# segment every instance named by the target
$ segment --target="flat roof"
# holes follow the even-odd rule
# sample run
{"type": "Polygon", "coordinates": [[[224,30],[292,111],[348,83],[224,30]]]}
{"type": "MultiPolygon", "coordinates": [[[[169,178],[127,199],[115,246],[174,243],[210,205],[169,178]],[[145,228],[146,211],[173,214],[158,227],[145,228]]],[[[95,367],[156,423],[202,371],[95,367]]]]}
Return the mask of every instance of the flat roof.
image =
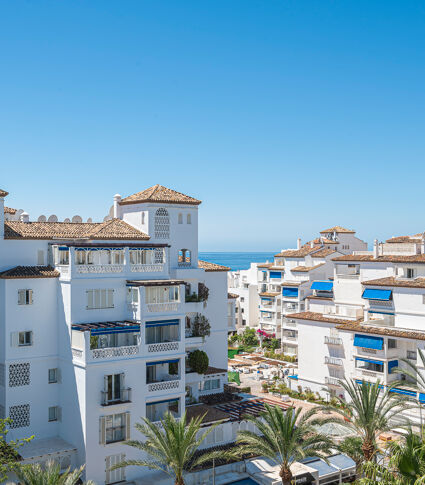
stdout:
{"type": "Polygon", "coordinates": [[[52,438],[34,439],[19,448],[19,454],[24,460],[27,459],[42,457],[42,456],[49,455],[72,451],[76,451],[76,447],[73,445],[58,437],[50,437],[52,438]]]}
{"type": "Polygon", "coordinates": [[[85,331],[96,330],[101,329],[122,328],[124,329],[128,327],[135,326],[140,327],[140,323],[134,321],[128,320],[123,321],[111,321],[94,323],[90,323],[72,324],[71,328],[72,330],[85,331]]]}
{"type": "Polygon", "coordinates": [[[138,286],[136,287],[145,286],[173,286],[178,285],[185,284],[185,280],[127,280],[127,286],[138,286]]]}

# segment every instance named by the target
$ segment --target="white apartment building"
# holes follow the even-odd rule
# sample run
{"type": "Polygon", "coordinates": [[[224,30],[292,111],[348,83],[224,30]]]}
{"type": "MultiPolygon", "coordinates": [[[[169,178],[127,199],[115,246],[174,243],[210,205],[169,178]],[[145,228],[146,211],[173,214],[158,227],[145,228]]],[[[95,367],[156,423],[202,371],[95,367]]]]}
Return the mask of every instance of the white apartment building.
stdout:
{"type": "Polygon", "coordinates": [[[294,323],[291,319],[284,318],[287,314],[304,311],[308,300],[332,296],[332,284],[330,280],[333,276],[333,258],[356,251],[362,251],[367,249],[367,243],[356,237],[355,231],[336,226],[320,232],[319,237],[302,245],[301,239],[297,239],[297,248],[284,250],[275,255],[273,263],[258,265],[258,279],[260,302],[260,328],[271,334],[275,334],[282,339],[282,349],[285,354],[297,356],[298,352],[298,332],[294,323]]]}
{"type": "MultiPolygon", "coordinates": [[[[333,258],[334,276],[332,283],[333,295],[308,298],[305,310],[285,316],[298,332],[298,375],[293,385],[324,394],[345,396],[339,380],[345,378],[353,378],[359,381],[377,382],[378,378],[384,386],[399,380],[405,381],[405,385],[397,387],[394,392],[411,396],[425,403],[425,395],[414,389],[406,375],[392,373],[393,368],[406,365],[400,359],[408,359],[419,364],[417,349],[424,349],[425,339],[425,234],[391,239],[381,244],[375,241],[373,251],[361,251],[333,258]]],[[[411,411],[410,416],[412,420],[417,420],[419,416],[411,411]]]]}
{"type": "Polygon", "coordinates": [[[235,324],[237,332],[243,332],[244,329],[248,327],[257,329],[259,324],[259,304],[260,300],[258,290],[258,263],[250,263],[250,269],[234,271],[228,273],[228,287],[231,294],[236,296],[235,303],[235,324]]]}
{"type": "Polygon", "coordinates": [[[30,221],[27,213],[4,207],[5,191],[0,191],[0,328],[2,345],[0,349],[0,416],[10,416],[13,420],[8,438],[15,439],[35,435],[35,440],[22,448],[22,456],[28,461],[45,461],[53,456],[64,467],[86,464],[85,476],[99,484],[131,480],[151,472],[134,467],[112,471],[108,468],[122,460],[141,458],[137,451],[122,444],[123,439],[140,439],[133,425],[145,416],[157,422],[167,410],[180,417],[187,404],[203,395],[220,392],[227,381],[227,353],[228,317],[227,268],[198,260],[198,207],[201,201],[158,185],[125,198],[114,196],[113,217],[101,223],[83,222],[78,217],[72,222],[60,222],[54,217],[30,221]],[[207,352],[210,367],[204,376],[192,371],[186,363],[188,354],[197,349],[207,352]],[[202,337],[193,324],[200,315],[208,319],[211,327],[210,336],[202,337]]]}

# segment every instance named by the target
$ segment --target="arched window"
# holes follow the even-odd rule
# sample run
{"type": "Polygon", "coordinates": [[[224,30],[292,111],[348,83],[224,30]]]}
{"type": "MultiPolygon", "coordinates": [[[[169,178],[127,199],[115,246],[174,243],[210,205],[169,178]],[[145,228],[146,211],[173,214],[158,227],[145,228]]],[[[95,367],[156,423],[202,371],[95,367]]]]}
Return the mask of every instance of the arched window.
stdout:
{"type": "Polygon", "coordinates": [[[191,251],[187,249],[180,249],[178,253],[178,266],[187,267],[191,266],[191,251]]]}
{"type": "Polygon", "coordinates": [[[180,213],[178,215],[178,224],[183,224],[183,215],[184,214],[180,213]]]}
{"type": "Polygon", "coordinates": [[[167,210],[163,208],[159,208],[155,214],[155,220],[154,224],[155,232],[155,238],[165,239],[169,239],[170,235],[170,230],[169,215],[167,210]]]}
{"type": "Polygon", "coordinates": [[[187,215],[187,224],[191,224],[191,215],[189,212],[187,215]]]}

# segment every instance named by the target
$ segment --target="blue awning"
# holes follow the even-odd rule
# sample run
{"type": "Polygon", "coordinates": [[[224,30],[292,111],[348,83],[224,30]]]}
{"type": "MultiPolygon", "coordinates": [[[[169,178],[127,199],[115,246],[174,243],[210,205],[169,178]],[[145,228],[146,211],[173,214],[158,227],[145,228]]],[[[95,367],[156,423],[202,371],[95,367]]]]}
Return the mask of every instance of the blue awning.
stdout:
{"type": "Polygon", "coordinates": [[[75,251],[107,251],[122,250],[125,248],[123,247],[74,247],[75,251]]]}
{"type": "Polygon", "coordinates": [[[396,360],[388,362],[388,373],[391,373],[392,369],[398,367],[398,360],[396,360]]]}
{"type": "Polygon", "coordinates": [[[67,247],[58,247],[58,250],[61,251],[69,251],[69,248],[67,247]]]}
{"type": "Polygon", "coordinates": [[[148,402],[147,401],[146,406],[159,404],[172,402],[176,402],[180,400],[180,398],[172,398],[174,399],[160,400],[162,401],[148,402]]]}
{"type": "Polygon", "coordinates": [[[406,395],[413,397],[416,397],[416,393],[415,391],[411,391],[397,388],[394,388],[389,391],[397,394],[406,395]]]}
{"type": "Polygon", "coordinates": [[[175,359],[171,360],[167,360],[161,361],[150,362],[146,363],[146,366],[160,365],[174,363],[178,363],[180,359],[175,359]]]}
{"type": "Polygon", "coordinates": [[[261,297],[261,301],[272,301],[272,299],[271,298],[261,297]]]}
{"type": "Polygon", "coordinates": [[[361,361],[375,364],[382,365],[385,363],[382,361],[368,359],[356,357],[356,361],[361,361]]]}
{"type": "Polygon", "coordinates": [[[315,290],[324,291],[332,291],[333,289],[333,281],[316,281],[312,283],[311,288],[311,289],[315,290]]]}
{"type": "Polygon", "coordinates": [[[170,319],[172,320],[156,321],[149,321],[145,323],[145,328],[152,327],[165,326],[178,325],[180,324],[180,320],[178,319],[170,319]]]}
{"type": "Polygon", "coordinates": [[[292,375],[289,375],[288,378],[296,380],[298,380],[298,375],[294,375],[296,374],[292,375]]]}
{"type": "Polygon", "coordinates": [[[282,277],[282,273],[280,272],[274,271],[270,271],[270,278],[275,278],[280,279],[282,277]]]}
{"type": "Polygon", "coordinates": [[[421,403],[425,403],[425,393],[419,393],[419,400],[421,403]]]}
{"type": "Polygon", "coordinates": [[[129,333],[140,332],[140,328],[139,324],[134,326],[118,327],[107,328],[91,329],[90,333],[93,335],[116,334],[114,333],[129,333]]]}
{"type": "Polygon", "coordinates": [[[363,291],[362,298],[366,299],[387,301],[392,299],[392,290],[374,289],[370,289],[368,288],[363,291]]]}
{"type": "Polygon", "coordinates": [[[359,347],[377,350],[382,350],[384,342],[383,338],[367,335],[355,334],[354,342],[354,346],[359,347]]]}
{"type": "Polygon", "coordinates": [[[291,297],[298,297],[298,288],[288,287],[283,287],[282,290],[282,296],[291,297]]]}

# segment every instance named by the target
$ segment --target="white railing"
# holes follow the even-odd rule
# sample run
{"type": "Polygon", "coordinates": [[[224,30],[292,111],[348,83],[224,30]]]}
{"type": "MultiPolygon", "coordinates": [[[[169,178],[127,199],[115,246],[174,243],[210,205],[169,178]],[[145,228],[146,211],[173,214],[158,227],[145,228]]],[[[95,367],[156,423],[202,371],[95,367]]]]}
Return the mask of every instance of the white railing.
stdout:
{"type": "Polygon", "coordinates": [[[181,268],[190,268],[192,266],[191,262],[178,262],[178,267],[181,268]]]}
{"type": "Polygon", "coordinates": [[[377,377],[378,374],[375,372],[364,370],[362,371],[362,375],[372,377],[377,377]]]}
{"type": "Polygon", "coordinates": [[[147,303],[146,305],[148,312],[177,312],[179,303],[175,302],[171,303],[147,303]]]}
{"type": "Polygon", "coordinates": [[[297,326],[297,322],[293,320],[289,320],[285,319],[284,318],[283,323],[286,326],[292,327],[296,327],[297,326]]]}
{"type": "Polygon", "coordinates": [[[326,344],[337,345],[342,345],[342,339],[338,337],[325,336],[325,342],[326,344]]]}
{"type": "Polygon", "coordinates": [[[358,279],[360,278],[360,274],[338,274],[338,273],[336,274],[337,278],[344,279],[358,279]]]}
{"type": "Polygon", "coordinates": [[[328,356],[325,356],[325,364],[341,366],[343,365],[343,363],[342,359],[328,356]]]}
{"type": "Polygon", "coordinates": [[[77,272],[81,274],[85,274],[89,273],[91,274],[112,273],[119,273],[123,272],[124,265],[105,264],[101,265],[75,265],[77,272]]]}
{"type": "Polygon", "coordinates": [[[369,301],[369,306],[372,307],[391,307],[393,306],[393,302],[392,301],[372,300],[374,301],[369,301]]]}
{"type": "Polygon", "coordinates": [[[325,383],[327,384],[339,386],[340,384],[340,380],[337,378],[333,377],[325,376],[325,383]]]}
{"type": "Polygon", "coordinates": [[[290,335],[282,334],[282,339],[284,340],[297,341],[298,339],[298,337],[293,335],[290,335]]]}
{"type": "Polygon", "coordinates": [[[60,271],[61,275],[65,275],[70,273],[70,266],[68,265],[57,265],[56,268],[57,269],[60,271]]]}
{"type": "Polygon", "coordinates": [[[179,347],[179,342],[164,342],[160,343],[148,344],[148,352],[151,353],[158,352],[173,351],[177,351],[179,347]]]}
{"type": "Polygon", "coordinates": [[[72,353],[73,357],[79,358],[81,359],[83,355],[83,351],[79,349],[72,348],[72,353]]]}
{"type": "Polygon", "coordinates": [[[139,353],[139,346],[125,346],[121,347],[116,347],[100,349],[92,349],[92,355],[93,359],[98,359],[114,357],[127,356],[135,355],[139,353]]]}
{"type": "Polygon", "coordinates": [[[169,390],[178,388],[180,384],[180,380],[169,380],[171,381],[166,381],[148,384],[148,392],[152,392],[164,390],[169,390]]]}
{"type": "Polygon", "coordinates": [[[162,272],[164,268],[164,264],[163,263],[160,263],[156,264],[130,264],[130,271],[133,272],[162,272]]]}

